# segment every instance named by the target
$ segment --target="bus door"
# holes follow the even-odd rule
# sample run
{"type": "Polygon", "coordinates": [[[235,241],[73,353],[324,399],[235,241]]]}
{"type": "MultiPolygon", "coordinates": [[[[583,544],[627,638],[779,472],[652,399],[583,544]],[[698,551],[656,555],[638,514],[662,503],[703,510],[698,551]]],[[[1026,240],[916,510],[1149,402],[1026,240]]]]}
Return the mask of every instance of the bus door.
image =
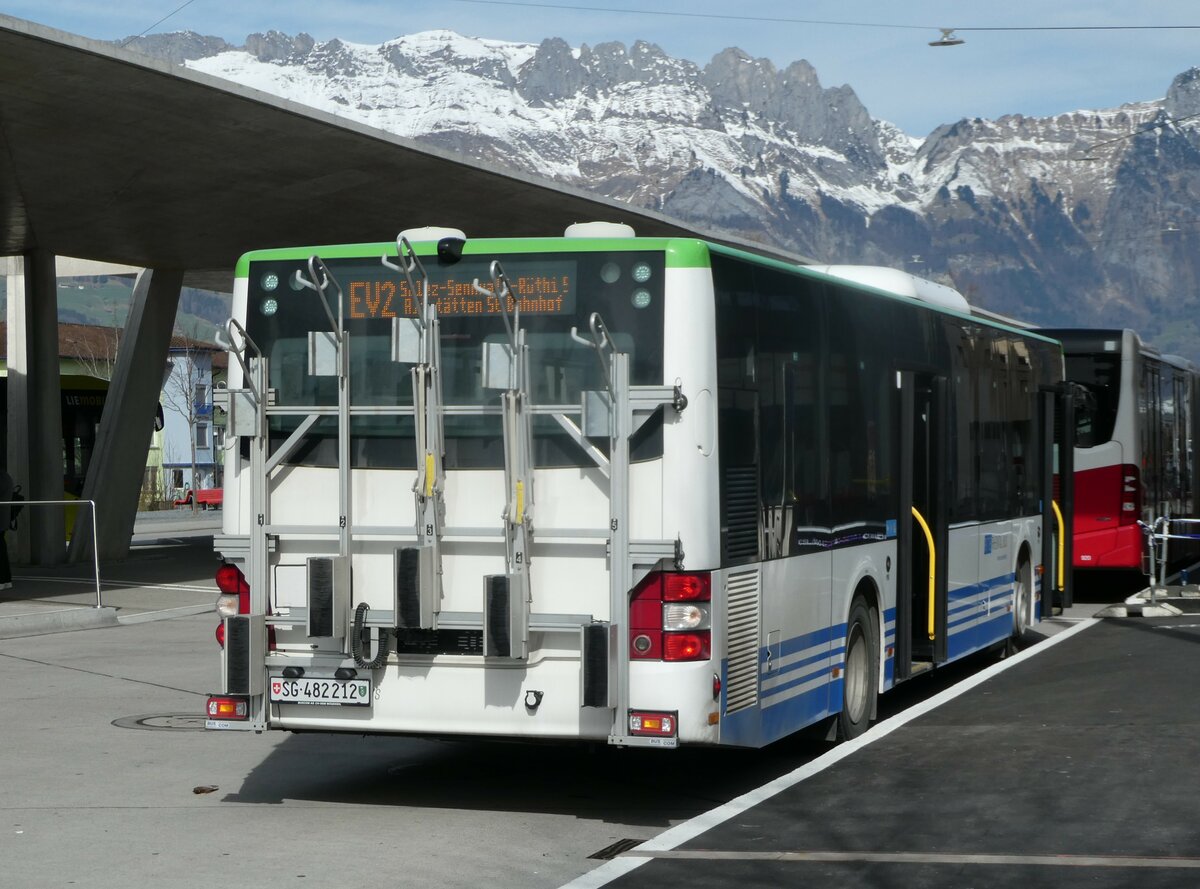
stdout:
{"type": "Polygon", "coordinates": [[[899,515],[897,519],[897,618],[895,668],[897,681],[947,659],[947,587],[949,462],[946,377],[922,372],[900,371],[898,375],[900,408],[899,489],[899,515]]]}
{"type": "Polygon", "coordinates": [[[1043,533],[1042,619],[1052,616],[1054,609],[1070,607],[1073,603],[1073,584],[1074,460],[1076,421],[1075,402],[1086,397],[1086,390],[1068,381],[1057,386],[1041,390],[1039,394],[1041,416],[1040,431],[1043,467],[1040,497],[1042,505],[1043,533]]]}

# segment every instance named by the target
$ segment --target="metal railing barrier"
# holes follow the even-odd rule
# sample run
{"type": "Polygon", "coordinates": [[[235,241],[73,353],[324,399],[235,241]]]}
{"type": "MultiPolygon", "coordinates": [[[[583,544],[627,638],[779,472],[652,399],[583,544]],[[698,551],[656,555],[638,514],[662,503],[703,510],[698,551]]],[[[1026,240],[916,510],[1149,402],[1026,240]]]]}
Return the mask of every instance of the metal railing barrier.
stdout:
{"type": "Polygon", "coordinates": [[[85,504],[91,508],[91,527],[96,603],[95,608],[102,608],[102,596],[98,553],[96,504],[94,500],[79,499],[77,500],[38,500],[0,501],[0,506],[7,505],[11,507],[18,506],[22,507],[41,506],[77,506],[85,504]]]}
{"type": "Polygon", "coordinates": [[[1169,513],[1146,522],[1141,521],[1137,523],[1144,533],[1148,556],[1148,574],[1151,590],[1151,602],[1155,599],[1160,589],[1165,591],[1168,560],[1168,546],[1170,540],[1180,540],[1195,541],[1200,540],[1200,528],[1195,528],[1195,533],[1172,532],[1172,526],[1200,526],[1200,518],[1172,518],[1169,513]]]}

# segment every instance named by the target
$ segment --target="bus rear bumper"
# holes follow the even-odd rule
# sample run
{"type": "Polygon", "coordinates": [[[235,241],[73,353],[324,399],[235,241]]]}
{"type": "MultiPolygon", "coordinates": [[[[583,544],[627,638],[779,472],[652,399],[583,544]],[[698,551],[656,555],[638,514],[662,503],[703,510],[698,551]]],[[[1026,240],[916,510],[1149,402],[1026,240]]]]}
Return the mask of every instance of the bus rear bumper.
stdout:
{"type": "Polygon", "coordinates": [[[1141,569],[1144,550],[1144,541],[1141,529],[1136,525],[1125,525],[1103,530],[1077,533],[1073,542],[1074,550],[1073,565],[1077,568],[1110,568],[1141,569]]]}

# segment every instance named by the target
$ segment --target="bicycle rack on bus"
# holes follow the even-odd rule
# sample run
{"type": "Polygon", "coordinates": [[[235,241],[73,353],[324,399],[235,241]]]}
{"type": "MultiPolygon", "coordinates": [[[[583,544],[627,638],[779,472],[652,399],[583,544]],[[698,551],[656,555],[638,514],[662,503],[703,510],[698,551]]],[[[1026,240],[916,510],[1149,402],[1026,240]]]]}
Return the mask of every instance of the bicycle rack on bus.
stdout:
{"type": "Polygon", "coordinates": [[[399,363],[411,363],[417,463],[417,475],[413,487],[416,509],[416,545],[395,549],[394,574],[396,579],[395,624],[400,629],[437,629],[443,596],[441,544],[445,521],[444,481],[444,439],[440,336],[436,305],[429,301],[429,277],[407,239],[402,234],[397,240],[398,265],[382,256],[381,261],[385,267],[403,274],[419,313],[417,318],[394,317],[392,331],[392,359],[399,363]]]}
{"type": "MultiPolygon", "coordinates": [[[[331,410],[276,407],[267,357],[234,318],[226,325],[231,352],[242,369],[243,387],[225,391],[231,440],[247,440],[249,456],[238,477],[249,497],[250,535],[219,536],[217,549],[235,559],[244,559],[251,598],[249,614],[226,618],[226,656],[223,660],[223,692],[257,700],[246,729],[264,730],[267,716],[266,662],[267,623],[303,621],[309,638],[336,640],[344,658],[363,668],[382,666],[391,629],[484,626],[486,651],[494,657],[527,658],[529,628],[582,627],[582,706],[612,709],[611,744],[632,745],[649,741],[629,735],[628,597],[638,571],[649,571],[664,561],[682,569],[684,556],[680,540],[632,540],[630,534],[630,439],[658,409],[669,404],[679,413],[687,406],[680,386],[630,386],[630,355],[619,349],[598,313],[589,318],[590,339],[571,329],[572,339],[594,350],[603,374],[604,390],[582,392],[578,425],[555,405],[539,410],[529,395],[528,349],[517,311],[504,319],[509,343],[490,344],[484,355],[487,388],[501,388],[505,451],[506,501],[503,514],[507,573],[486,578],[484,613],[441,613],[441,539],[445,530],[443,401],[436,306],[428,300],[428,277],[405,238],[397,239],[398,264],[383,263],[402,272],[414,297],[420,296],[421,317],[396,321],[393,327],[393,359],[413,364],[414,412],[419,460],[414,488],[418,517],[413,554],[396,556],[397,600],[393,614],[355,615],[353,634],[348,633],[351,601],[350,552],[353,537],[351,500],[349,338],[343,327],[344,295],[320,256],[310,257],[306,274],[296,271],[293,284],[318,294],[330,329],[308,332],[308,374],[338,378],[338,485],[337,554],[306,559],[307,606],[281,618],[269,618],[270,560],[282,535],[335,533],[330,525],[273,526],[269,479],[331,410]],[[550,415],[592,460],[609,484],[610,519],[607,534],[610,565],[609,621],[598,621],[586,615],[531,614],[530,554],[533,543],[532,414],[550,415]],[[295,429],[271,452],[270,419],[272,415],[300,416],[295,429]],[[376,659],[367,663],[358,652],[369,630],[379,632],[376,659]],[[418,581],[401,596],[401,572],[418,581]],[[590,442],[593,438],[608,438],[608,456],[590,442]],[[493,592],[507,586],[507,602],[493,592]]],[[[491,268],[496,294],[512,292],[500,265],[491,268]]],[[[396,532],[391,527],[365,529],[367,533],[396,532]]],[[[484,529],[459,529],[472,537],[484,529]]]]}
{"type": "Polygon", "coordinates": [[[502,390],[501,398],[506,500],[502,515],[506,550],[506,573],[484,577],[483,644],[485,656],[524,659],[528,656],[529,617],[531,602],[530,565],[533,541],[534,479],[529,383],[529,352],[524,332],[520,327],[520,311],[509,281],[498,260],[490,265],[492,290],[483,289],[476,279],[473,285],[477,293],[500,300],[502,318],[508,335],[509,343],[487,342],[483,343],[482,388],[502,390]],[[511,298],[513,305],[511,322],[506,308],[511,298]]]}
{"type": "MultiPolygon", "coordinates": [[[[223,659],[225,693],[257,698],[261,702],[246,727],[257,730],[265,728],[266,706],[264,664],[271,553],[277,550],[279,535],[289,530],[272,525],[270,486],[271,473],[292,454],[327,410],[306,413],[288,437],[270,453],[269,418],[274,407],[274,393],[269,387],[269,360],[235,319],[226,325],[232,353],[242,369],[244,388],[228,391],[225,397],[230,412],[229,427],[234,440],[248,439],[250,459],[240,476],[241,483],[249,487],[251,528],[248,539],[241,543],[234,538],[220,538],[217,547],[227,554],[244,553],[250,596],[250,614],[226,618],[226,655],[223,659]]],[[[351,524],[349,362],[348,334],[343,329],[344,300],[342,290],[319,256],[308,259],[307,273],[295,272],[295,287],[313,290],[319,296],[330,330],[309,331],[307,348],[308,374],[338,378],[338,482],[337,555],[308,557],[306,561],[306,604],[303,621],[309,638],[336,640],[344,657],[353,656],[358,667],[379,666],[386,655],[388,635],[380,629],[375,660],[369,663],[360,656],[362,638],[354,639],[347,632],[351,591],[350,568],[351,524]],[[336,317],[330,299],[331,292],[337,296],[336,317]]],[[[324,534],[324,527],[304,528],[324,534]]],[[[363,632],[357,621],[355,630],[361,637],[363,632]]]]}
{"type": "MultiPolygon", "coordinates": [[[[582,396],[582,436],[609,438],[608,470],[610,513],[610,620],[607,626],[607,644],[602,647],[598,628],[584,637],[585,706],[608,706],[615,712],[608,743],[620,746],[650,744],[652,739],[635,737],[630,734],[629,643],[629,594],[634,585],[636,568],[652,568],[667,559],[677,570],[683,567],[684,554],[680,540],[632,540],[630,533],[630,439],[661,408],[670,404],[678,414],[686,408],[687,400],[679,386],[631,386],[630,381],[630,354],[620,351],[598,312],[589,317],[590,338],[579,335],[576,327],[571,330],[572,339],[596,352],[606,386],[606,391],[585,391],[582,396]],[[603,653],[608,662],[607,682],[588,682],[587,670],[603,653]]],[[[559,424],[570,423],[564,417],[559,424]]]]}
{"type": "Polygon", "coordinates": [[[236,319],[230,318],[225,328],[230,351],[242,370],[242,389],[226,389],[221,400],[227,412],[227,428],[230,439],[249,439],[249,482],[243,477],[242,483],[250,486],[252,524],[246,551],[245,574],[250,590],[250,613],[224,617],[225,641],[221,687],[225,694],[242,695],[259,701],[258,709],[251,713],[247,728],[262,731],[266,722],[265,681],[261,665],[265,656],[268,564],[267,508],[265,463],[268,438],[265,404],[268,400],[268,362],[258,346],[236,319]]]}
{"type": "MultiPolygon", "coordinates": [[[[344,297],[341,287],[319,256],[313,255],[308,261],[308,278],[298,270],[295,275],[295,284],[318,293],[331,331],[308,331],[308,372],[310,376],[333,376],[337,378],[338,398],[337,414],[338,422],[337,446],[339,506],[338,527],[338,555],[334,557],[311,557],[307,559],[307,605],[306,616],[308,635],[315,638],[333,638],[347,642],[346,623],[351,593],[350,556],[352,505],[351,501],[349,336],[344,327],[344,297]],[[337,292],[337,315],[335,319],[327,293],[331,287],[337,292]]],[[[312,413],[268,460],[262,480],[265,495],[266,475],[284,459],[319,417],[312,413]]]]}

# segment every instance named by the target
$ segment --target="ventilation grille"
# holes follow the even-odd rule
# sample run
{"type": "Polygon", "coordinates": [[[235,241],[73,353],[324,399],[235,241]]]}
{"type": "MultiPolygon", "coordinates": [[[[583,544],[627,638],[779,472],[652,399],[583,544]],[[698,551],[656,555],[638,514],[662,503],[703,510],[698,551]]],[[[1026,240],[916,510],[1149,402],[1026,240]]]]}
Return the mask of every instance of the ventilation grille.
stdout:
{"type": "Polygon", "coordinates": [[[727,625],[727,658],[726,713],[730,714],[758,704],[759,624],[759,571],[755,569],[731,572],[728,578],[726,591],[727,625]]]}
{"type": "Polygon", "coordinates": [[[608,707],[608,624],[591,624],[584,627],[582,636],[583,648],[582,666],[583,671],[582,707],[608,707]]]}
{"type": "Polygon", "coordinates": [[[420,593],[420,550],[415,547],[406,547],[398,550],[396,560],[396,626],[402,628],[418,628],[422,627],[420,593]]]}
{"type": "Polygon", "coordinates": [[[404,655],[483,655],[483,634],[481,630],[442,630],[397,628],[396,633],[398,653],[404,655]]]}
{"type": "Polygon", "coordinates": [[[490,575],[485,578],[485,612],[484,655],[490,657],[512,657],[512,650],[510,606],[511,593],[508,575],[490,575]]]}
{"type": "Polygon", "coordinates": [[[759,504],[757,471],[755,466],[726,468],[723,495],[723,515],[726,528],[724,542],[725,546],[724,561],[731,562],[757,558],[759,551],[759,504]]]}
{"type": "Polygon", "coordinates": [[[309,558],[307,562],[308,572],[308,635],[312,637],[332,637],[334,633],[334,591],[333,560],[328,558],[309,558]]]}
{"type": "Polygon", "coordinates": [[[251,629],[249,619],[240,615],[226,618],[225,646],[226,650],[226,694],[247,695],[251,693],[251,629]]]}

